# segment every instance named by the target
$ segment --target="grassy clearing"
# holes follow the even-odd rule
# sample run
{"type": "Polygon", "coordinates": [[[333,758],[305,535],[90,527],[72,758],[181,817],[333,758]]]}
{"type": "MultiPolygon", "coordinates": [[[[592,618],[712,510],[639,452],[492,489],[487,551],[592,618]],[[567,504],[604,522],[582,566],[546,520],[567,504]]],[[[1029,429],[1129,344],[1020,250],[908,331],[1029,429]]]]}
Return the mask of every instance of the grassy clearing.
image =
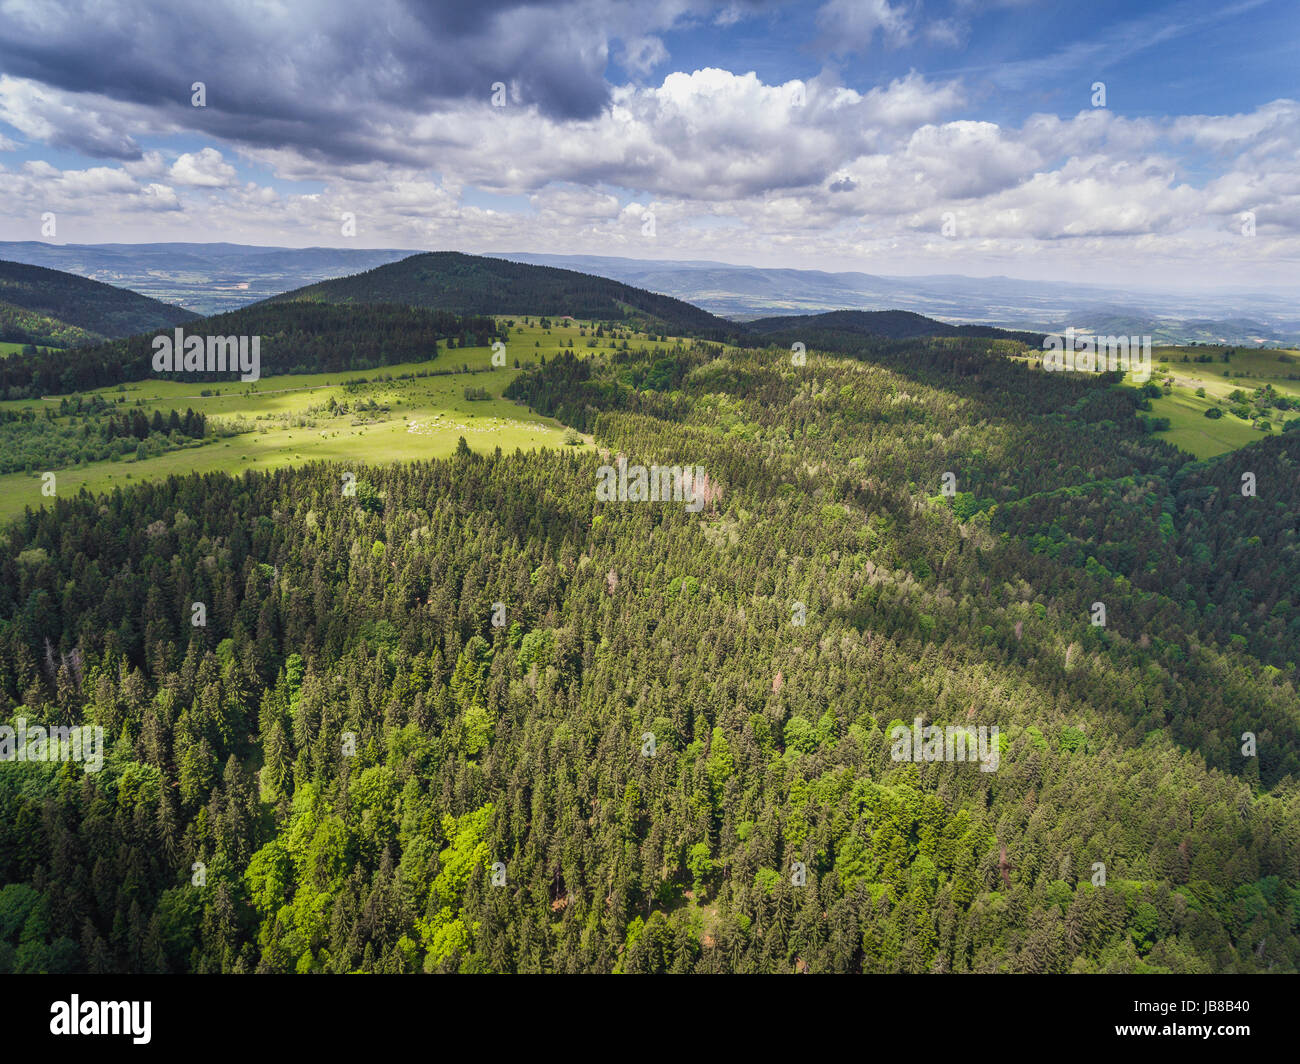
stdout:
{"type": "MultiPolygon", "coordinates": [[[[27,345],[21,342],[16,342],[0,341],[0,357],[4,357],[19,352],[27,345]]],[[[37,350],[46,351],[50,351],[59,350],[56,348],[42,347],[37,350]]]]}
{"type": "Polygon", "coordinates": [[[1202,398],[1187,390],[1176,387],[1166,396],[1152,399],[1152,415],[1169,419],[1171,427],[1157,435],[1201,460],[1248,445],[1267,434],[1229,413],[1216,421],[1205,417],[1205,411],[1216,404],[1209,398],[1202,398]]]}
{"type": "MultiPolygon", "coordinates": [[[[97,391],[120,409],[200,411],[213,426],[245,429],[237,434],[141,460],[102,461],[56,470],[58,494],[66,497],[84,488],[97,492],[187,472],[267,470],[319,460],[350,461],[362,464],[445,457],[453,453],[461,436],[475,452],[564,446],[564,426],[500,397],[507,384],[521,371],[513,364],[553,358],[570,344],[578,357],[614,350],[615,341],[603,337],[591,348],[579,322],[553,320],[550,330],[517,319],[506,347],[506,368],[493,368],[488,347],[443,350],[435,360],[351,372],[267,377],[251,384],[152,379],[97,391]],[[466,387],[486,389],[490,399],[470,401],[464,395],[466,387]],[[394,378],[423,372],[443,374],[402,380],[394,378]]],[[[0,476],[0,523],[48,501],[41,493],[41,470],[0,476]]],[[[41,416],[58,397],[0,403],[6,409],[35,408],[41,416]]],[[[637,334],[627,340],[632,347],[671,348],[676,341],[657,342],[637,334]]]]}
{"type": "Polygon", "coordinates": [[[1165,377],[1173,377],[1176,386],[1192,388],[1205,387],[1209,397],[1224,398],[1235,389],[1250,391],[1267,383],[1283,394],[1300,395],[1300,352],[1292,350],[1262,349],[1235,349],[1229,362],[1220,361],[1222,348],[1160,348],[1153,352],[1154,360],[1165,377]],[[1181,361],[1185,357],[1192,359],[1209,353],[1216,361],[1202,363],[1181,361]]]}
{"type": "MultiPolygon", "coordinates": [[[[1202,460],[1248,445],[1266,435],[1280,433],[1286,422],[1300,416],[1298,411],[1272,409],[1267,418],[1271,427],[1266,431],[1230,412],[1229,396],[1238,390],[1248,395],[1268,384],[1281,396],[1300,399],[1300,352],[1292,350],[1234,348],[1229,362],[1222,361],[1224,347],[1163,347],[1153,349],[1152,381],[1159,384],[1172,383],[1161,396],[1153,397],[1149,416],[1170,419],[1170,428],[1156,434],[1161,438],[1202,460]],[[1207,418],[1204,412],[1214,405],[1223,410],[1222,419],[1207,418]],[[1208,354],[1214,359],[1208,363],[1192,361],[1208,354]]],[[[1021,357],[1031,364],[1042,358],[1040,352],[1028,352],[1021,357]]],[[[1125,382],[1135,387],[1140,384],[1130,375],[1125,382]]]]}
{"type": "Polygon", "coordinates": [[[1273,410],[1267,419],[1271,426],[1267,433],[1228,411],[1228,396],[1238,390],[1248,395],[1267,384],[1283,397],[1300,398],[1300,352],[1269,349],[1235,349],[1229,362],[1220,361],[1224,348],[1180,347],[1154,350],[1152,379],[1161,384],[1171,379],[1174,385],[1162,396],[1152,400],[1152,415],[1170,419],[1170,428],[1158,435],[1201,460],[1247,445],[1267,434],[1278,434],[1287,420],[1300,416],[1300,412],[1273,410]],[[1224,409],[1224,416],[1216,421],[1205,417],[1205,411],[1213,405],[1224,409]],[[1191,360],[1209,353],[1216,361],[1199,363],[1191,360]],[[1197,389],[1204,389],[1205,396],[1197,395],[1197,389]]]}

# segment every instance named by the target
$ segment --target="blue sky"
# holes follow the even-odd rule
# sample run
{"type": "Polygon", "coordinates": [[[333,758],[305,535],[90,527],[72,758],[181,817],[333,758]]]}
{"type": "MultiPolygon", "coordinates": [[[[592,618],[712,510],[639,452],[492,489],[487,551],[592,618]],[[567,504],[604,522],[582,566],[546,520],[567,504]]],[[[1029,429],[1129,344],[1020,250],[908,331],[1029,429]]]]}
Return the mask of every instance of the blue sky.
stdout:
{"type": "Polygon", "coordinates": [[[307,0],[302,4],[254,8],[221,0],[176,0],[164,10],[149,0],[8,0],[0,6],[0,237],[74,243],[167,240],[605,254],[902,273],[994,274],[1112,282],[1151,277],[1204,285],[1229,270],[1242,283],[1295,284],[1300,256],[1300,120],[1295,68],[1300,6],[1291,1],[1066,4],[1032,0],[823,0],[808,4],[760,0],[578,0],[450,2],[307,0]],[[191,106],[193,82],[205,83],[205,107],[191,106]],[[1095,83],[1105,83],[1105,106],[1096,106],[1095,83]]]}
{"type": "MultiPolygon", "coordinates": [[[[982,91],[969,116],[1015,122],[1040,109],[1066,115],[1087,104],[1091,82],[1104,79],[1113,95],[1112,105],[1129,115],[1218,114],[1249,110],[1260,103],[1295,95],[1300,79],[1296,67],[1300,7],[1285,0],[1149,3],[1111,1],[1095,3],[929,3],[906,42],[890,43],[878,32],[863,49],[839,54],[829,53],[818,24],[819,5],[786,5],[726,27],[701,20],[662,36],[678,70],[718,64],[718,56],[734,57],[734,69],[754,70],[768,82],[813,77],[829,62],[850,86],[878,84],[918,70],[932,77],[963,77],[982,91]],[[960,23],[955,44],[928,38],[923,28],[928,21],[960,23]]],[[[611,73],[627,75],[615,61],[611,73]]]]}

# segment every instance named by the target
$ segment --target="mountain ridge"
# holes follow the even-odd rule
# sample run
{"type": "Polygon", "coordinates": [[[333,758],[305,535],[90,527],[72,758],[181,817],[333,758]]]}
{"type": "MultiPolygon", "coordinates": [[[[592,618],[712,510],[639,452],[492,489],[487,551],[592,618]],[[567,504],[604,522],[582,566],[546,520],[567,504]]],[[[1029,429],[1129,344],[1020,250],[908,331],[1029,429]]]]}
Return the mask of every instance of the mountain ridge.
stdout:
{"type": "Polygon", "coordinates": [[[0,259],[0,341],[63,347],[123,337],[156,328],[179,325],[197,318],[196,314],[127,289],[84,278],[74,273],[0,259]]]}
{"type": "Polygon", "coordinates": [[[911,311],[897,310],[868,311],[840,310],[821,314],[781,316],[758,319],[745,324],[751,332],[761,336],[791,336],[800,332],[816,334],[826,332],[895,339],[909,339],[927,337],[958,337],[1014,340],[1034,346],[1042,346],[1043,334],[1001,329],[982,325],[951,325],[911,311]]]}
{"type": "Polygon", "coordinates": [[[709,339],[721,339],[743,332],[734,324],[686,301],[637,288],[593,274],[448,251],[423,253],[346,277],[320,282],[274,296],[264,302],[318,301],[350,304],[369,303],[397,303],[465,314],[526,314],[612,320],[635,318],[709,339]]]}

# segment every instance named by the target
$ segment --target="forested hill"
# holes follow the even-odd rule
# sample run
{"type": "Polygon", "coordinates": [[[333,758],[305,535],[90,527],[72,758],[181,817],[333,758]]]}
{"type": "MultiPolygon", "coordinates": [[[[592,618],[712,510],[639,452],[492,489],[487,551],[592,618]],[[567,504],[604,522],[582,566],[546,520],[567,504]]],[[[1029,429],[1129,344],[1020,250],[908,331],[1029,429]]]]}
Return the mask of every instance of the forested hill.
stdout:
{"type": "MultiPolygon", "coordinates": [[[[436,358],[439,342],[453,339],[458,346],[486,344],[498,334],[495,319],[389,304],[350,307],[298,302],[279,304],[264,303],[189,322],[183,331],[189,336],[260,336],[261,376],[363,369],[436,358]]],[[[65,351],[15,354],[0,360],[0,399],[16,399],[74,392],[157,376],[152,367],[153,341],[163,330],[154,330],[128,338],[65,351]]],[[[187,372],[187,379],[198,381],[231,380],[235,373],[187,372]]]]}
{"type": "Polygon", "coordinates": [[[596,276],[558,268],[529,265],[453,252],[437,252],[417,255],[349,277],[317,283],[280,295],[267,302],[310,301],[351,304],[385,302],[447,310],[463,314],[531,314],[619,321],[632,320],[649,329],[717,340],[742,333],[739,326],[683,301],[596,276]]]}
{"type": "Polygon", "coordinates": [[[0,341],[65,346],[128,336],[142,331],[182,324],[198,317],[195,313],[124,289],[57,270],[0,260],[0,341]]]}
{"type": "Polygon", "coordinates": [[[839,335],[846,337],[873,337],[885,339],[902,339],[926,337],[958,337],[1013,340],[1040,347],[1043,339],[1042,334],[1007,330],[985,325],[951,325],[913,312],[898,310],[872,311],[840,310],[817,314],[770,317],[746,322],[745,327],[755,335],[768,337],[805,336],[805,343],[839,335]]]}
{"type": "Polygon", "coordinates": [[[518,377],[513,394],[592,431],[602,455],[584,447],[366,467],[350,462],[239,476],[192,474],[29,510],[0,540],[0,716],[102,725],[110,741],[102,773],[27,761],[0,772],[0,970],[268,972],[1295,972],[1300,966],[1300,765],[1297,439],[1271,438],[1200,465],[1148,433],[1136,392],[987,355],[987,340],[867,341],[852,359],[684,343],[671,354],[631,350],[579,360],[569,351],[518,377]],[[600,499],[598,466],[621,455],[631,462],[702,466],[705,506],[600,499]],[[918,718],[935,727],[997,727],[998,765],[899,759],[893,730],[918,718]]]}

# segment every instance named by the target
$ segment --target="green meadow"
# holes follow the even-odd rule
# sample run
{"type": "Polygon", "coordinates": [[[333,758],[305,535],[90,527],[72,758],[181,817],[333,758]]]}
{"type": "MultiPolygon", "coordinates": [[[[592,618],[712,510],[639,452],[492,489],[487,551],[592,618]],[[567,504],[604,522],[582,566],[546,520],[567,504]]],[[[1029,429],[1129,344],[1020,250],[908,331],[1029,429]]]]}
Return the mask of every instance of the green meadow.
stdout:
{"type": "MultiPolygon", "coordinates": [[[[1161,396],[1153,396],[1148,416],[1169,419],[1170,427],[1156,435],[1201,460],[1241,448],[1266,435],[1280,433],[1287,422],[1299,416],[1300,411],[1272,408],[1267,412],[1268,429],[1259,428],[1255,417],[1242,419],[1232,412],[1229,396],[1238,390],[1248,397],[1267,384],[1280,396],[1300,400],[1300,351],[1236,347],[1227,363],[1222,360],[1224,347],[1154,347],[1150,381],[1164,386],[1161,396]],[[1204,415],[1212,407],[1218,407],[1224,415],[1216,420],[1204,415]],[[1210,356],[1212,361],[1196,363],[1195,358],[1210,356]]],[[[1041,352],[1031,351],[1015,356],[1033,364],[1042,358],[1041,352]]],[[[1130,374],[1124,383],[1134,387],[1141,386],[1130,374]]]]}
{"type": "MultiPolygon", "coordinates": [[[[27,344],[20,342],[0,341],[0,357],[4,357],[10,354],[16,353],[22,350],[27,344]]],[[[58,350],[55,348],[43,347],[39,347],[38,350],[45,351],[51,351],[58,350]]]]}
{"type": "MultiPolygon", "coordinates": [[[[515,319],[506,346],[506,368],[492,368],[490,347],[440,349],[437,359],[340,373],[268,376],[251,383],[151,379],[95,392],[122,409],[199,411],[217,432],[236,430],[238,434],[210,436],[202,442],[147,458],[98,461],[55,470],[58,496],[69,496],[85,488],[96,494],[142,481],[191,472],[267,470],[319,460],[352,461],[359,465],[445,457],[454,452],[461,436],[476,453],[565,447],[565,426],[500,396],[522,367],[570,347],[579,358],[612,351],[623,343],[604,336],[589,347],[593,332],[588,323],[552,319],[550,330],[543,330],[534,317],[531,326],[515,319]],[[486,390],[489,399],[466,400],[466,387],[486,390]]],[[[41,470],[0,475],[0,523],[49,500],[41,494],[41,470]]],[[[60,396],[0,403],[1,409],[35,408],[42,414],[60,396]]],[[[628,333],[629,345],[664,350],[676,344],[628,333]]],[[[590,447],[589,436],[575,446],[590,447]]]]}
{"type": "Polygon", "coordinates": [[[1174,382],[1161,397],[1153,397],[1151,415],[1170,419],[1170,428],[1160,433],[1160,437],[1202,460],[1245,446],[1267,434],[1278,434],[1287,420],[1300,416],[1300,412],[1271,409],[1266,419],[1271,426],[1266,432],[1231,412],[1229,397],[1236,390],[1250,395],[1267,383],[1280,395],[1300,399],[1300,352],[1271,349],[1235,349],[1229,362],[1221,362],[1223,348],[1175,347],[1153,350],[1153,382],[1174,382]],[[1209,419],[1204,414],[1212,405],[1224,410],[1221,419],[1209,419]],[[1209,353],[1216,361],[1198,363],[1191,360],[1209,353]],[[1204,396],[1197,395],[1197,389],[1204,389],[1204,396]]]}

